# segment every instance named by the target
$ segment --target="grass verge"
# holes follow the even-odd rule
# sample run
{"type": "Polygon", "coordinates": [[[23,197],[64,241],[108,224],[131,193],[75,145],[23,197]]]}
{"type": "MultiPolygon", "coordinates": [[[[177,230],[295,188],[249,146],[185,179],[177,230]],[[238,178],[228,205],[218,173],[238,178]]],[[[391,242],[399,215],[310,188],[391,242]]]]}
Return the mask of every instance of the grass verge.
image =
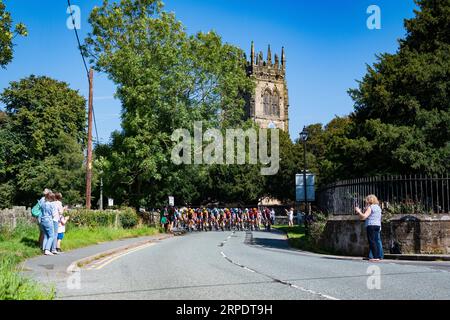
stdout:
{"type": "MultiPolygon", "coordinates": [[[[55,298],[55,293],[54,288],[47,288],[26,277],[22,276],[18,267],[21,262],[27,259],[41,254],[38,241],[39,235],[39,231],[36,225],[21,224],[13,231],[4,229],[0,230],[0,300],[50,300],[55,298]]],[[[113,228],[106,227],[84,228],[72,227],[68,226],[62,245],[62,250],[71,250],[103,242],[136,237],[154,235],[160,233],[160,229],[143,226],[131,229],[113,228]]]]}
{"type": "Polygon", "coordinates": [[[298,226],[290,227],[286,225],[280,225],[278,226],[273,226],[274,228],[283,232],[287,235],[290,246],[294,248],[306,251],[322,254],[328,254],[330,253],[320,248],[316,245],[306,236],[305,229],[304,225],[298,226]]]}

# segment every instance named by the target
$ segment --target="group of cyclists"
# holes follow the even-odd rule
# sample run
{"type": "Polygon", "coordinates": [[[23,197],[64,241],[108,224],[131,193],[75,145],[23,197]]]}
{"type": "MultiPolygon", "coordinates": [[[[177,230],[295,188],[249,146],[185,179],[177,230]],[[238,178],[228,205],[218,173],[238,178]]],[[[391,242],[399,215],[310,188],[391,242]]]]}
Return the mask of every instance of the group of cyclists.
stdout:
{"type": "Polygon", "coordinates": [[[171,232],[174,228],[178,229],[182,228],[189,232],[198,231],[258,231],[264,228],[269,232],[272,226],[275,222],[275,211],[267,208],[261,210],[256,208],[229,208],[177,208],[171,207],[169,208],[164,208],[161,214],[161,224],[165,227],[166,231],[171,232]]]}

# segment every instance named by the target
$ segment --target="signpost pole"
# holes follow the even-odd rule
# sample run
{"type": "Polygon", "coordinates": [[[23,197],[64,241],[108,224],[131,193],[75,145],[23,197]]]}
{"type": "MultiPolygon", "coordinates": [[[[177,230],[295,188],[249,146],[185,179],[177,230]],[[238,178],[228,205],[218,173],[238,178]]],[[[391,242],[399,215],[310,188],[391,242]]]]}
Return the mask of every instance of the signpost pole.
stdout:
{"type": "Polygon", "coordinates": [[[306,140],[304,140],[304,167],[303,174],[304,192],[305,211],[306,214],[307,210],[309,215],[308,207],[307,188],[307,183],[306,172],[307,168],[306,159],[306,140]]]}
{"type": "Polygon", "coordinates": [[[307,183],[306,172],[307,168],[306,153],[306,145],[309,135],[307,128],[305,126],[300,134],[300,139],[303,143],[304,159],[303,182],[304,186],[304,193],[305,213],[305,232],[308,236],[308,223],[310,211],[308,208],[307,187],[307,183]]]}

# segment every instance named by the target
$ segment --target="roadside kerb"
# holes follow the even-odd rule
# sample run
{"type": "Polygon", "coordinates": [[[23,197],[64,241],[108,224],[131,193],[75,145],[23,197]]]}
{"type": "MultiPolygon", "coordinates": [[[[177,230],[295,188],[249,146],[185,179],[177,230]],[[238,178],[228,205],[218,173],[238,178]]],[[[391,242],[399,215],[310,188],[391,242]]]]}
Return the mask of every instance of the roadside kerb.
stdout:
{"type": "Polygon", "coordinates": [[[176,236],[172,234],[167,234],[155,239],[137,242],[132,244],[116,248],[106,251],[87,257],[72,262],[66,270],[66,273],[70,274],[75,272],[74,270],[77,268],[81,268],[86,265],[90,264],[95,261],[99,260],[103,258],[125,252],[145,245],[170,238],[176,236]]]}

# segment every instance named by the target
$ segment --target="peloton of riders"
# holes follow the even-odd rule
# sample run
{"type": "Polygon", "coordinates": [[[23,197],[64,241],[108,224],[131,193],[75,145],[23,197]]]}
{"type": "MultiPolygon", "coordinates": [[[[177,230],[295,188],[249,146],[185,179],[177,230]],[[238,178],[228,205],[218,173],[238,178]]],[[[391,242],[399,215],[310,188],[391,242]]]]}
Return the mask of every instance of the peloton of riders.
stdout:
{"type": "Polygon", "coordinates": [[[227,209],[229,208],[173,208],[165,208],[161,214],[162,218],[168,225],[169,232],[174,228],[183,228],[190,232],[195,231],[246,231],[260,231],[262,226],[269,231],[274,223],[275,215],[274,211],[267,208],[261,211],[256,208],[247,209],[235,208],[227,209]]]}

